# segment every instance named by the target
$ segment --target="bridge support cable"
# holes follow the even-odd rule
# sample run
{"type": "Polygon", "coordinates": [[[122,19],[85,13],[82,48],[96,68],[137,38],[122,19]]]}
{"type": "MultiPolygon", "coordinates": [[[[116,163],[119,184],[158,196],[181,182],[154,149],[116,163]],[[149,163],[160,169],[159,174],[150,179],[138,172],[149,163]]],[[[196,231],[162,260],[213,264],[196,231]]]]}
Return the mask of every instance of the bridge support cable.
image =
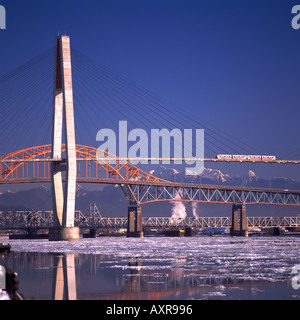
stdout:
{"type": "MultiPolygon", "coordinates": [[[[227,137],[222,131],[196,119],[194,115],[190,115],[185,111],[169,103],[165,100],[155,95],[148,90],[123,77],[77,50],[73,49],[76,60],[76,65],[80,66],[82,76],[82,80],[89,77],[93,78],[93,83],[98,86],[99,90],[103,90],[104,94],[107,89],[114,91],[116,96],[120,96],[130,102],[129,105],[133,103],[133,102],[141,106],[142,111],[148,113],[148,117],[155,120],[155,122],[162,119],[165,127],[167,122],[174,127],[178,127],[191,125],[191,127],[204,128],[206,131],[206,138],[208,142],[212,146],[211,151],[215,154],[221,151],[227,153],[241,153],[241,149],[245,153],[249,153],[249,146],[241,141],[237,142],[230,136],[227,137]],[[104,84],[106,89],[102,88],[104,84]]],[[[91,82],[91,79],[87,82],[87,83],[91,82]]]]}
{"type": "MultiPolygon", "coordinates": [[[[127,97],[125,92],[120,93],[116,87],[109,85],[109,81],[106,79],[100,81],[96,79],[89,73],[85,74],[93,84],[97,86],[93,89],[85,83],[88,82],[81,79],[85,77],[81,75],[77,78],[81,88],[86,88],[89,94],[83,96],[87,96],[90,100],[93,95],[98,95],[98,100],[96,96],[94,105],[100,102],[102,106],[101,111],[105,113],[108,118],[114,117],[110,122],[114,125],[121,115],[123,119],[130,119],[130,127],[134,122],[138,128],[143,124],[143,128],[145,128],[149,131],[154,128],[165,128],[167,122],[170,128],[174,128],[174,124],[166,117],[164,123],[161,119],[161,113],[155,112],[155,110],[150,111],[149,106],[142,104],[142,109],[140,103],[127,97]],[[154,111],[156,118],[152,116],[154,111]],[[162,126],[158,126],[160,122],[162,126]],[[117,116],[116,114],[115,109],[117,110],[117,116]],[[126,108],[124,111],[124,105],[126,108]]],[[[84,107],[83,111],[89,119],[90,123],[95,123],[95,119],[91,119],[90,115],[86,112],[84,107]]],[[[76,96],[75,100],[81,105],[80,98],[76,96]]],[[[174,141],[174,145],[179,146],[178,141],[174,141]]],[[[77,68],[83,71],[81,66],[77,68]]],[[[81,120],[85,117],[81,115],[81,120]]],[[[99,119],[104,117],[99,115],[99,119]]]]}
{"type": "Polygon", "coordinates": [[[0,77],[0,97],[1,103],[0,110],[2,118],[2,125],[0,129],[1,142],[1,151],[7,153],[25,146],[30,145],[45,144],[46,130],[50,127],[44,123],[50,123],[51,115],[51,101],[52,103],[51,93],[53,85],[53,48],[51,48],[12,71],[0,77]],[[33,120],[36,125],[32,126],[33,120]],[[10,141],[14,141],[13,146],[10,141]]]}
{"type": "Polygon", "coordinates": [[[300,148],[297,148],[291,152],[285,154],[281,156],[282,159],[286,158],[291,159],[295,159],[297,156],[299,159],[300,153],[300,148]]]}
{"type": "MultiPolygon", "coordinates": [[[[173,117],[171,112],[166,112],[160,109],[143,99],[139,99],[128,91],[128,88],[119,88],[118,84],[114,83],[108,78],[100,74],[94,74],[94,68],[90,68],[87,72],[82,66],[82,62],[77,68],[81,75],[78,74],[78,80],[82,86],[88,88],[89,92],[100,97],[100,100],[95,97],[95,103],[92,105],[97,105],[101,100],[102,108],[97,111],[95,109],[95,114],[101,110],[103,111],[103,107],[112,114],[112,110],[118,110],[117,115],[114,119],[113,123],[119,120],[121,114],[124,120],[130,118],[130,124],[135,123],[137,127],[141,127],[141,122],[147,130],[154,128],[165,128],[172,129],[178,127],[184,128],[187,124],[178,118],[177,119],[173,117]],[[93,89],[85,83],[91,83],[94,87],[93,89]],[[124,110],[124,106],[126,106],[126,110],[124,110]]],[[[216,144],[209,139],[209,131],[207,141],[216,146],[216,144]]],[[[91,95],[84,95],[91,99],[91,95]]],[[[209,143],[206,148],[211,149],[209,143]]],[[[193,146],[195,149],[195,145],[193,141],[193,146]]],[[[217,151],[211,151],[215,154],[217,151]]],[[[222,152],[226,152],[223,148],[222,152]]]]}

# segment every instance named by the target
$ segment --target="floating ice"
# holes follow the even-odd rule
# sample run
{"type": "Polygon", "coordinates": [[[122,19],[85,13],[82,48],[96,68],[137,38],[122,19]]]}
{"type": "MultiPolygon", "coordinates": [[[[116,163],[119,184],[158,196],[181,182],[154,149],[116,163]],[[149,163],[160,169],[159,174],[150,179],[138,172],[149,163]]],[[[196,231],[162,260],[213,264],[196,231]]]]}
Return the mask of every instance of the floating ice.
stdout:
{"type": "Polygon", "coordinates": [[[72,253],[96,255],[104,255],[108,258],[101,267],[106,268],[149,270],[160,273],[165,271],[169,273],[174,272],[189,281],[195,281],[200,284],[211,283],[219,285],[241,281],[266,280],[271,282],[276,281],[288,280],[292,278],[291,271],[293,266],[300,263],[299,247],[300,243],[300,238],[294,237],[275,238],[271,237],[265,238],[235,239],[223,237],[158,238],[150,238],[103,237],[94,239],[83,239],[73,242],[50,242],[46,240],[10,240],[12,251],[19,252],[72,253]],[[131,263],[139,262],[139,265],[127,265],[131,263]],[[191,280],[191,273],[195,277],[191,280]]]}

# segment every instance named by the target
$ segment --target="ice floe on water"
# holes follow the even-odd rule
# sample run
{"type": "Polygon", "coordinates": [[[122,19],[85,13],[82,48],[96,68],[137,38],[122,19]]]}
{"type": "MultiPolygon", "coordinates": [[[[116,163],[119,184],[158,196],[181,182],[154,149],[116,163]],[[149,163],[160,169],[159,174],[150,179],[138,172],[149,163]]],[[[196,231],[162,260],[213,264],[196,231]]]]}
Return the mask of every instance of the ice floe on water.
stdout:
{"type": "MultiPolygon", "coordinates": [[[[100,237],[93,239],[83,239],[72,242],[50,242],[46,240],[10,240],[12,251],[22,252],[62,253],[67,254],[71,253],[91,255],[101,255],[106,256],[105,268],[119,268],[123,270],[129,269],[161,271],[168,273],[172,271],[181,272],[189,277],[194,274],[193,282],[198,281],[200,285],[210,281],[219,287],[227,283],[233,283],[240,281],[266,280],[270,282],[291,279],[291,270],[293,266],[300,263],[300,238],[292,237],[276,238],[272,237],[264,238],[246,238],[212,237],[170,238],[166,237],[152,238],[100,237]],[[135,265],[136,260],[140,263],[135,265]]],[[[220,289],[213,294],[222,294],[220,289]]]]}

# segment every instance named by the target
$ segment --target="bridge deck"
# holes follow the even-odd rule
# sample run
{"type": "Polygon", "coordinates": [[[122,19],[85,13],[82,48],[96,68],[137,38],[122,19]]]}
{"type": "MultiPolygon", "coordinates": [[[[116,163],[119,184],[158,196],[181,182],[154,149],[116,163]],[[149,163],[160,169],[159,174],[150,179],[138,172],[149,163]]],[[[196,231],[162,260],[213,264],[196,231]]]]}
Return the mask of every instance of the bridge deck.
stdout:
{"type": "MultiPolygon", "coordinates": [[[[133,199],[136,203],[141,204],[159,201],[182,201],[208,203],[249,204],[287,205],[292,206],[300,206],[300,190],[284,190],[242,187],[201,185],[177,183],[171,182],[148,181],[109,179],[83,178],[77,178],[77,182],[84,183],[96,183],[120,185],[128,200],[133,199]]],[[[17,179],[1,180],[0,184],[25,183],[36,183],[51,182],[51,178],[36,178],[32,179],[17,179]]]]}
{"type": "MultiPolygon", "coordinates": [[[[187,161],[210,162],[224,162],[231,163],[235,162],[244,163],[242,162],[249,163],[253,163],[276,164],[300,164],[300,160],[291,160],[285,159],[270,160],[236,159],[229,159],[223,160],[225,159],[207,158],[149,158],[145,158],[138,157],[134,158],[117,158],[117,160],[121,162],[124,161],[147,161],[151,164],[151,161],[158,161],[163,162],[167,161],[170,162],[187,161]]],[[[35,159],[0,159],[0,163],[13,163],[34,162],[65,162],[67,159],[37,158],[35,159]]],[[[89,157],[83,158],[77,158],[76,161],[96,161],[95,157],[89,157]]],[[[116,157],[106,157],[104,162],[116,162],[116,157]]]]}

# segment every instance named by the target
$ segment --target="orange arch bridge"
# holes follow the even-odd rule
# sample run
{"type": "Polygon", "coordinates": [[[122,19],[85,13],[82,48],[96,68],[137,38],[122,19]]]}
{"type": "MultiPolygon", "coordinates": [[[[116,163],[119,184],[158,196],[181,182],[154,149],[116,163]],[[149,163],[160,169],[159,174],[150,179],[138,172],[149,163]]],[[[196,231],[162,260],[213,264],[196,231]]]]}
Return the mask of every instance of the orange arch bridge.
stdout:
{"type": "MultiPolygon", "coordinates": [[[[125,161],[119,161],[118,157],[107,152],[101,151],[96,148],[82,145],[76,145],[77,171],[77,181],[84,183],[92,183],[115,184],[120,185],[128,201],[137,205],[151,202],[162,201],[180,201],[214,203],[245,204],[260,204],[289,205],[300,206],[300,191],[235,187],[213,186],[175,183],[156,177],[125,161]],[[113,157],[116,161],[110,161],[113,157]],[[106,157],[111,159],[106,161],[106,157]]],[[[60,159],[50,159],[52,146],[49,144],[24,149],[10,153],[0,158],[0,184],[15,183],[28,183],[51,182],[51,162],[55,162],[63,166],[64,164],[64,158],[60,159]]],[[[66,152],[64,143],[62,146],[62,154],[66,152]]]]}

